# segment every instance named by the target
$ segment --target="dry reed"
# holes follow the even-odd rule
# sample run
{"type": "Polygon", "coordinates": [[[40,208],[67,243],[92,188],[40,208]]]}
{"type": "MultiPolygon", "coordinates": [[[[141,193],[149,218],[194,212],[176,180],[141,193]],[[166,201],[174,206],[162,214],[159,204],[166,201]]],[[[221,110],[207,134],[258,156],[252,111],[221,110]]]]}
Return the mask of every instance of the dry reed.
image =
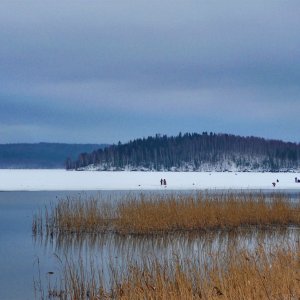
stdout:
{"type": "Polygon", "coordinates": [[[62,299],[94,300],[99,299],[207,299],[292,299],[300,299],[300,251],[299,244],[297,248],[284,251],[280,249],[269,251],[262,247],[258,247],[254,252],[233,249],[229,256],[224,257],[217,255],[208,256],[209,263],[202,265],[195,261],[188,260],[183,262],[175,257],[174,260],[161,262],[158,258],[152,257],[145,259],[142,264],[133,263],[128,272],[124,273],[116,268],[110,270],[112,280],[105,286],[102,272],[91,267],[88,274],[82,263],[67,263],[64,274],[64,291],[62,299]]]}
{"type": "Polygon", "coordinates": [[[77,200],[68,198],[62,200],[46,209],[44,215],[40,214],[34,217],[32,228],[34,235],[45,230],[47,234],[86,233],[100,233],[110,231],[120,234],[132,234],[141,235],[167,233],[178,231],[201,231],[229,229],[234,229],[244,227],[266,227],[270,226],[285,227],[291,225],[300,226],[300,202],[292,203],[286,196],[275,194],[267,196],[263,194],[254,195],[250,194],[231,194],[213,195],[200,193],[196,195],[142,195],[130,199],[122,200],[114,205],[101,202],[94,198],[77,200]]]}

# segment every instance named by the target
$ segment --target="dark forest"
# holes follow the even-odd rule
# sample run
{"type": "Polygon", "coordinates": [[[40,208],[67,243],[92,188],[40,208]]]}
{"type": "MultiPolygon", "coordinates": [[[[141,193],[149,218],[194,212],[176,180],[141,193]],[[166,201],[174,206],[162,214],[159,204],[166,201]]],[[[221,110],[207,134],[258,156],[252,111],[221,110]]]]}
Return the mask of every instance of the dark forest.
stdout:
{"type": "Polygon", "coordinates": [[[272,171],[276,172],[281,171],[289,171],[298,170],[300,166],[300,144],[285,142],[278,140],[269,140],[253,136],[245,137],[228,134],[220,134],[203,132],[202,134],[194,133],[186,133],[175,136],[159,135],[152,137],[136,139],[125,144],[120,142],[116,145],[112,145],[89,153],[81,153],[77,160],[66,159],[66,169],[73,169],[82,170],[86,169],[103,170],[125,170],[164,171],[272,171]]]}

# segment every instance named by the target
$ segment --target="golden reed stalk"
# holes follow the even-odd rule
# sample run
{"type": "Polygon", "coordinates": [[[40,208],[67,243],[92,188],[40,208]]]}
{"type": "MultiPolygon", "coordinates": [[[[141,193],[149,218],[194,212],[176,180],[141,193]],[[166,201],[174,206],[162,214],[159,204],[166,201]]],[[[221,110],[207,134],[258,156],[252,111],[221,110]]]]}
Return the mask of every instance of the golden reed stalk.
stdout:
{"type": "Polygon", "coordinates": [[[201,231],[227,229],[233,229],[252,226],[263,227],[273,226],[286,227],[290,225],[300,226],[300,201],[292,203],[287,196],[275,194],[267,196],[262,194],[255,195],[249,194],[231,194],[213,195],[200,193],[196,195],[141,195],[137,197],[132,196],[118,202],[114,205],[100,201],[94,198],[77,200],[68,198],[60,201],[46,210],[44,216],[38,215],[33,219],[33,233],[41,233],[44,227],[49,234],[61,233],[97,233],[109,231],[124,235],[131,234],[141,235],[154,234],[161,234],[179,231],[201,231]]]}

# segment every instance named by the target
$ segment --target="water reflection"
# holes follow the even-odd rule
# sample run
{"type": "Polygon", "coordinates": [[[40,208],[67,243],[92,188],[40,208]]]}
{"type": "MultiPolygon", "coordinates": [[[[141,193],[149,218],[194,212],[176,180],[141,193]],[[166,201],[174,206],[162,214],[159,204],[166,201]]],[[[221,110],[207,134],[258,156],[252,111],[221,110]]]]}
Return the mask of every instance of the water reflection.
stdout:
{"type": "MultiPolygon", "coordinates": [[[[286,247],[291,243],[294,245],[299,244],[299,231],[292,228],[281,231],[277,230],[246,232],[242,234],[234,233],[219,233],[170,235],[165,237],[159,237],[143,238],[130,236],[126,238],[110,234],[79,236],[54,236],[32,237],[32,218],[34,214],[48,205],[68,196],[76,198],[80,196],[84,199],[91,197],[100,198],[104,201],[118,201],[128,195],[128,191],[92,191],[81,193],[77,191],[54,191],[52,192],[0,192],[0,201],[0,299],[34,299],[33,288],[33,277],[37,278],[39,272],[47,287],[49,278],[54,282],[56,276],[61,269],[61,264],[54,254],[56,254],[64,262],[66,257],[78,262],[79,256],[83,257],[86,262],[94,260],[95,264],[98,264],[100,270],[105,270],[104,265],[108,269],[110,263],[114,265],[128,264],[127,257],[137,260],[142,257],[150,258],[151,253],[157,253],[158,256],[167,257],[171,260],[176,252],[181,251],[181,256],[191,258],[199,256],[207,260],[211,250],[224,254],[231,245],[247,245],[253,249],[255,245],[261,244],[271,248],[273,244],[286,247]],[[36,262],[38,258],[40,262],[40,267],[36,262]],[[55,271],[53,275],[47,273],[55,271]]],[[[156,192],[143,191],[143,194],[194,194],[198,191],[170,191],[164,190],[156,192]]],[[[293,201],[299,203],[300,195],[299,191],[287,191],[280,191],[285,194],[293,201]]],[[[129,194],[139,197],[141,191],[133,191],[129,194]]],[[[215,193],[225,193],[229,191],[208,191],[206,192],[215,193]]],[[[266,191],[255,191],[259,193],[270,194],[274,192],[266,191]]],[[[232,193],[242,192],[231,190],[232,193]]]]}
{"type": "Polygon", "coordinates": [[[296,227],[278,228],[279,227],[269,228],[245,228],[236,230],[224,231],[223,230],[199,233],[195,232],[169,233],[171,234],[142,236],[134,235],[127,235],[125,236],[113,233],[91,234],[63,234],[55,236],[51,235],[37,235],[33,237],[35,244],[44,247],[46,251],[52,251],[58,253],[64,253],[69,252],[74,253],[83,251],[86,247],[92,252],[98,252],[107,249],[113,250],[119,252],[125,252],[138,251],[142,252],[149,251],[162,251],[168,249],[172,249],[176,248],[185,249],[184,252],[195,247],[200,244],[215,249],[219,247],[224,250],[228,247],[238,247],[249,248],[257,246],[258,244],[273,245],[284,245],[286,243],[296,243],[299,239],[300,229],[296,227]]]}
{"type": "MultiPolygon", "coordinates": [[[[112,257],[117,260],[121,265],[124,257],[128,260],[139,260],[146,256],[151,256],[158,257],[162,259],[169,259],[175,252],[177,257],[184,259],[191,258],[209,253],[226,253],[231,249],[244,249],[251,251],[261,245],[266,248],[275,247],[279,247],[283,248],[287,245],[292,246],[299,242],[299,228],[293,227],[287,227],[283,228],[275,227],[265,227],[263,228],[257,227],[246,227],[233,230],[219,230],[194,232],[180,232],[174,233],[142,236],[136,235],[127,235],[125,236],[111,232],[100,233],[68,232],[62,232],[54,230],[45,230],[41,229],[34,237],[35,246],[43,248],[46,253],[55,253],[60,256],[71,257],[78,257],[83,255],[89,257],[94,257],[108,260],[112,257]]],[[[95,199],[100,203],[106,203],[112,208],[120,201],[148,199],[162,198],[162,192],[125,192],[100,193],[89,195],[85,193],[68,196],[69,200],[81,201],[83,203],[87,203],[90,199],[95,199]]],[[[174,191],[163,194],[163,197],[180,197],[183,195],[189,195],[193,197],[202,196],[205,198],[206,193],[213,197],[220,194],[230,197],[231,194],[238,198],[249,197],[274,200],[281,193],[271,193],[236,191],[223,193],[223,191],[202,191],[201,193],[196,191],[184,191],[176,193],[174,191]]],[[[295,204],[299,204],[299,193],[289,193],[282,196],[295,204]]]]}
{"type": "MultiPolygon", "coordinates": [[[[59,282],[63,277],[64,267],[68,265],[79,269],[78,273],[84,273],[84,278],[91,278],[93,273],[99,274],[99,278],[104,286],[109,287],[113,280],[120,281],[121,277],[125,278],[132,266],[144,266],[159,262],[163,265],[171,265],[175,262],[180,262],[184,270],[187,261],[193,262],[196,268],[210,268],[217,262],[226,266],[230,260],[234,259],[235,255],[244,251],[254,255],[257,249],[261,248],[269,254],[275,249],[282,249],[291,250],[299,248],[300,228],[292,227],[281,228],[275,227],[263,228],[249,227],[230,231],[186,232],[157,235],[140,236],[136,235],[122,235],[111,232],[93,234],[89,233],[74,233],[62,234],[56,233],[35,235],[34,240],[35,247],[43,249],[44,255],[55,254],[62,269],[52,277],[59,282]]],[[[117,200],[135,197],[140,198],[145,193],[121,194],[116,197],[109,196],[109,200],[101,195],[101,200],[110,203],[117,203],[117,200]]],[[[295,197],[290,197],[291,201],[297,203],[299,194],[295,197]]]]}
{"type": "Polygon", "coordinates": [[[286,249],[295,248],[299,246],[300,234],[300,228],[291,227],[286,229],[270,228],[265,229],[251,228],[245,228],[233,231],[223,231],[199,233],[176,233],[159,236],[123,236],[112,233],[96,234],[86,234],[76,235],[76,234],[52,236],[36,236],[35,241],[36,245],[42,246],[45,252],[54,253],[62,259],[71,260],[83,259],[85,265],[88,266],[93,262],[94,266],[103,270],[104,274],[109,274],[109,268],[118,268],[123,271],[127,269],[133,264],[142,264],[148,259],[155,258],[162,262],[169,261],[175,258],[183,262],[186,260],[209,263],[209,257],[215,256],[232,257],[232,252],[244,250],[251,252],[255,251],[258,247],[262,247],[268,252],[275,248],[286,249]]]}

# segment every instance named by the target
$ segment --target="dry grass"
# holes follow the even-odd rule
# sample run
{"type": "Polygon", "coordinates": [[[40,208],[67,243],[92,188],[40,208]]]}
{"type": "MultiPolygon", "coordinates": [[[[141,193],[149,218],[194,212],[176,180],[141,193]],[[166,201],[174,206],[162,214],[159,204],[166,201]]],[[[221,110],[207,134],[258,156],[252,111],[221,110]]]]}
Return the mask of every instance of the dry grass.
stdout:
{"type": "MultiPolygon", "coordinates": [[[[121,265],[117,264],[113,256],[111,263],[106,262],[93,261],[91,257],[71,260],[66,256],[63,263],[63,271],[59,286],[47,286],[48,293],[40,292],[41,298],[60,299],[96,300],[101,299],[167,299],[242,299],[288,299],[293,300],[300,299],[300,241],[292,243],[288,238],[279,243],[260,245],[260,242],[244,248],[229,235],[238,233],[234,230],[243,228],[250,234],[249,228],[287,228],[291,225],[300,226],[300,201],[292,203],[286,196],[276,194],[272,195],[228,194],[221,195],[200,194],[194,195],[141,195],[137,197],[131,196],[110,205],[98,199],[64,199],[57,202],[35,216],[32,225],[33,233],[54,237],[58,240],[76,237],[80,240],[87,234],[93,237],[109,231],[108,236],[118,237],[121,249],[125,249],[121,256],[121,265]],[[203,242],[203,248],[189,256],[181,256],[181,244],[172,256],[148,252],[146,247],[142,246],[142,257],[129,256],[123,241],[150,240],[157,237],[165,242],[168,236],[174,239],[175,233],[193,232],[201,239],[209,239],[203,242]],[[228,232],[228,241],[225,246],[214,251],[212,233],[228,232]],[[126,235],[135,235],[134,239],[126,235]],[[204,234],[198,235],[199,230],[204,234]]],[[[128,248],[135,248],[134,244],[128,248]]],[[[169,249],[166,245],[163,249],[169,249]]]]}
{"type": "Polygon", "coordinates": [[[276,298],[281,299],[285,297],[300,296],[299,273],[300,267],[299,258],[299,254],[278,252],[269,260],[264,252],[257,252],[256,257],[251,257],[246,253],[239,253],[230,261],[226,267],[222,266],[215,261],[213,267],[208,271],[195,268],[193,263],[186,262],[184,268],[180,262],[176,262],[173,266],[160,265],[155,262],[151,268],[134,268],[127,278],[119,285],[117,290],[121,299],[140,299],[144,298],[175,299],[218,299],[222,296],[223,299],[272,299],[276,298]]]}
{"type": "Polygon", "coordinates": [[[225,257],[217,255],[207,257],[209,263],[203,265],[196,261],[181,261],[176,257],[171,261],[161,262],[158,258],[150,257],[141,264],[132,264],[128,272],[124,273],[112,267],[110,276],[112,280],[105,286],[102,272],[91,267],[88,275],[82,263],[67,264],[64,273],[64,285],[61,299],[87,299],[91,300],[102,299],[222,299],[235,299],[239,300],[246,299],[300,299],[300,253],[298,244],[298,248],[285,251],[278,249],[269,252],[260,246],[254,252],[232,250],[231,254],[225,257]]]}
{"type": "Polygon", "coordinates": [[[98,233],[110,231],[125,235],[130,234],[142,235],[168,233],[178,231],[201,231],[225,229],[233,229],[252,226],[261,227],[275,226],[284,227],[291,225],[300,226],[300,202],[292,203],[286,196],[275,194],[268,197],[262,194],[257,195],[245,194],[234,194],[212,195],[199,193],[195,196],[183,195],[171,195],[167,196],[157,195],[144,195],[123,200],[114,205],[102,202],[95,199],[83,199],[79,200],[67,198],[45,210],[44,215],[40,214],[34,217],[32,228],[35,234],[44,232],[48,234],[83,233],[98,233]]]}
{"type": "Polygon", "coordinates": [[[138,234],[143,234],[176,231],[206,230],[221,229],[225,228],[230,229],[251,225],[258,226],[300,224],[300,207],[293,207],[288,200],[281,196],[276,195],[272,196],[271,200],[267,200],[265,196],[261,195],[255,197],[251,195],[244,195],[240,196],[230,195],[213,196],[200,194],[196,197],[180,196],[179,198],[171,197],[167,199],[148,199],[137,201],[135,200],[120,204],[118,208],[118,218],[116,221],[117,232],[125,234],[131,233],[138,234]]]}

